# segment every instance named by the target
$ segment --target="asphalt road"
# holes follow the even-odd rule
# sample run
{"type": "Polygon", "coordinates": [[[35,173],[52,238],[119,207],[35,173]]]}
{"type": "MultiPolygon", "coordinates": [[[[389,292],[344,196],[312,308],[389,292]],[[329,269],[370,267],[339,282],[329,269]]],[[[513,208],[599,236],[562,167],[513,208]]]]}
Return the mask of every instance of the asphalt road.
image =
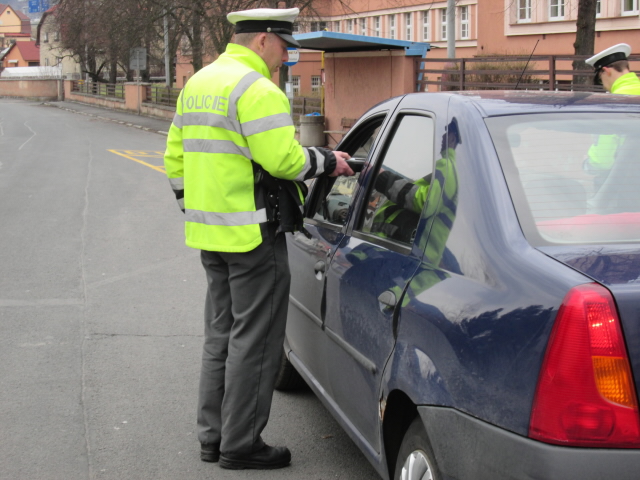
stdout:
{"type": "Polygon", "coordinates": [[[268,443],[289,445],[294,459],[290,468],[273,471],[224,471],[216,465],[200,462],[195,427],[196,395],[202,339],[202,315],[205,281],[197,252],[184,246],[182,218],[162,169],[165,136],[125,124],[138,124],[140,117],[110,119],[81,115],[58,107],[4,98],[0,102],[0,479],[181,479],[375,479],[377,474],[310,391],[275,395],[270,423],[263,435],[268,443]]]}

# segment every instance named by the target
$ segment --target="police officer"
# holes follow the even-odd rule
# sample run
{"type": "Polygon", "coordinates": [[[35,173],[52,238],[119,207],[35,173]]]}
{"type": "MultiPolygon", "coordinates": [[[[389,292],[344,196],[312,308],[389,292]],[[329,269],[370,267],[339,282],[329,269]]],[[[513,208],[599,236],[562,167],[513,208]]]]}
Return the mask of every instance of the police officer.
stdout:
{"type": "Polygon", "coordinates": [[[622,43],[608,48],[584,61],[595,68],[595,76],[594,83],[598,85],[603,85],[606,90],[612,93],[621,94],[640,95],[640,80],[637,75],[629,70],[629,65],[628,58],[631,53],[631,48],[628,44],[622,43]]]}
{"type": "Polygon", "coordinates": [[[293,24],[300,10],[294,9],[257,9],[229,13],[227,18],[235,27],[235,40],[217,60],[194,75],[181,92],[167,142],[165,161],[167,176],[185,216],[186,245],[200,250],[208,284],[205,306],[205,332],[198,406],[198,437],[201,444],[201,459],[231,469],[268,469],[284,467],[290,463],[291,456],[288,448],[268,446],[260,436],[268,420],[276,375],[281,358],[287,312],[290,277],[285,239],[278,221],[287,192],[299,193],[301,189],[293,183],[321,175],[354,175],[347,163],[348,154],[319,148],[302,148],[295,138],[288,99],[271,80],[272,74],[288,59],[287,45],[300,46],[292,36],[293,24]]]}
{"type": "MultiPolygon", "coordinates": [[[[640,95],[640,80],[637,75],[629,70],[628,56],[631,52],[631,47],[627,44],[621,43],[608,48],[584,61],[595,68],[594,84],[603,85],[606,90],[615,94],[640,95]]],[[[617,135],[600,135],[596,143],[590,147],[583,165],[585,172],[594,175],[594,184],[598,189],[606,179],[615,159],[615,155],[619,147],[625,140],[617,135]]]]}

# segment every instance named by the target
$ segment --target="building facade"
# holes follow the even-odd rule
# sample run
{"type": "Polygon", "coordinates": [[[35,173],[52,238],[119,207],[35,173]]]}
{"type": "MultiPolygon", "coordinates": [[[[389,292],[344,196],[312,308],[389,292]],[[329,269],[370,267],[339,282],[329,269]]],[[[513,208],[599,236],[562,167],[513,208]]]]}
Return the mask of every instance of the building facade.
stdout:
{"type": "MultiPolygon", "coordinates": [[[[457,0],[455,10],[455,57],[462,58],[485,56],[528,55],[535,51],[535,55],[574,55],[578,0],[457,0]]],[[[340,2],[329,2],[316,18],[301,18],[297,27],[299,33],[324,30],[351,34],[430,43],[429,58],[447,58],[448,29],[446,0],[420,3],[403,0],[392,2],[380,0],[354,0],[348,4],[348,9],[340,2]]],[[[597,0],[595,52],[620,42],[630,43],[633,53],[640,53],[640,19],[639,0],[597,0]]],[[[318,63],[314,65],[293,66],[294,85],[299,85],[300,95],[312,95],[313,78],[322,78],[322,66],[318,63]]],[[[307,54],[301,53],[301,63],[307,54]]]]}
{"type": "Polygon", "coordinates": [[[56,67],[56,70],[60,70],[63,77],[67,79],[77,80],[82,78],[81,69],[80,65],[69,52],[61,47],[61,40],[59,27],[55,19],[55,13],[57,6],[53,6],[43,14],[37,28],[36,42],[40,49],[40,65],[47,67],[56,67]]]}
{"type": "Polygon", "coordinates": [[[10,5],[0,4],[0,50],[6,49],[13,43],[21,41],[31,41],[31,28],[30,19],[21,12],[14,9],[10,5]]]}
{"type": "Polygon", "coordinates": [[[0,65],[4,68],[27,67],[36,67],[40,65],[39,61],[40,57],[39,49],[36,45],[34,41],[23,41],[19,42],[16,42],[5,49],[0,56],[0,65]]]}

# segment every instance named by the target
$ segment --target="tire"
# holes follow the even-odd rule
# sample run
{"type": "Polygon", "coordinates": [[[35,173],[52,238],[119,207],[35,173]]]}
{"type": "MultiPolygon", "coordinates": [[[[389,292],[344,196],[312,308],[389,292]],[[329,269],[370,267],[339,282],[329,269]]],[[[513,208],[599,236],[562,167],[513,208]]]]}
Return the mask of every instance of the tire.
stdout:
{"type": "Polygon", "coordinates": [[[397,457],[394,480],[437,480],[441,479],[438,469],[428,438],[420,417],[418,416],[413,420],[404,437],[397,457]]]}
{"type": "Polygon", "coordinates": [[[307,385],[304,380],[289,361],[283,348],[278,372],[276,378],[275,388],[280,391],[297,390],[302,388],[307,385]]]}

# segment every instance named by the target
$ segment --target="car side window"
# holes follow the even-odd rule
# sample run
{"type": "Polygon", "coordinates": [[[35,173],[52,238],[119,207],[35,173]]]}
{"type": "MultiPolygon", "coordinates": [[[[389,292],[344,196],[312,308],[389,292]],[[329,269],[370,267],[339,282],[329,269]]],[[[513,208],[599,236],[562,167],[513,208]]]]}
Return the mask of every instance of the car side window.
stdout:
{"type": "Polygon", "coordinates": [[[434,119],[427,116],[407,114],[398,118],[394,132],[382,157],[378,172],[372,182],[372,186],[365,206],[366,210],[362,220],[361,231],[409,245],[413,242],[422,210],[426,200],[433,170],[434,140],[434,119]]]}
{"type": "MultiPolygon", "coordinates": [[[[360,172],[352,165],[356,174],[350,177],[341,176],[330,180],[320,187],[326,190],[320,194],[321,199],[316,206],[313,219],[341,226],[345,224],[349,208],[356,190],[360,172]]],[[[355,132],[357,136],[355,142],[349,146],[349,152],[353,158],[353,163],[361,167],[368,156],[379,133],[384,117],[384,115],[375,119],[369,124],[362,126],[362,133],[355,132]]]]}

